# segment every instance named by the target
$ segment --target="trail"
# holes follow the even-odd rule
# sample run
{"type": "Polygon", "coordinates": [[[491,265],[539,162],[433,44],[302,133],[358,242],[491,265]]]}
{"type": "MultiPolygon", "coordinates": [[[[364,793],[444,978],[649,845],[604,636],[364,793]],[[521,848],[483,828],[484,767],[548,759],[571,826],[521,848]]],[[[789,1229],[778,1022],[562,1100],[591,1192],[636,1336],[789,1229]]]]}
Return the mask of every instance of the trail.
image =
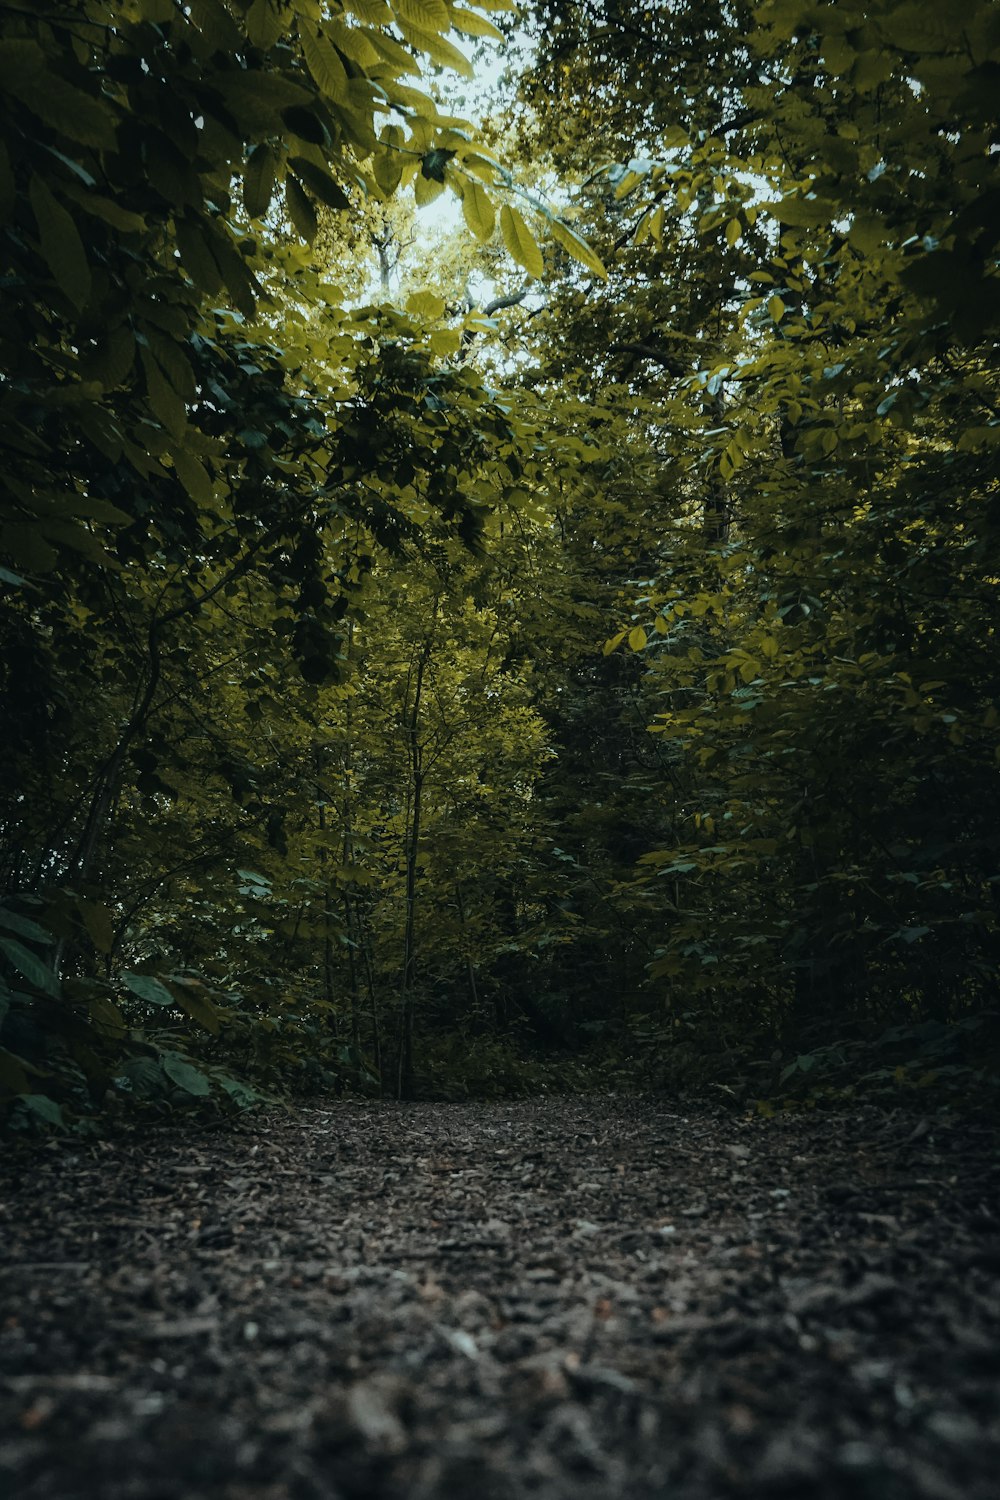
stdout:
{"type": "Polygon", "coordinates": [[[0,1267],[0,1492],[22,1500],[361,1500],[561,1500],[799,1496],[885,1500],[994,1500],[1000,1465],[1000,1246],[995,1139],[984,1125],[865,1112],[760,1120],[691,1111],[653,1100],[557,1099],[482,1105],[337,1104],[203,1132],[168,1128],[116,1142],[52,1147],[7,1162],[0,1267]]]}

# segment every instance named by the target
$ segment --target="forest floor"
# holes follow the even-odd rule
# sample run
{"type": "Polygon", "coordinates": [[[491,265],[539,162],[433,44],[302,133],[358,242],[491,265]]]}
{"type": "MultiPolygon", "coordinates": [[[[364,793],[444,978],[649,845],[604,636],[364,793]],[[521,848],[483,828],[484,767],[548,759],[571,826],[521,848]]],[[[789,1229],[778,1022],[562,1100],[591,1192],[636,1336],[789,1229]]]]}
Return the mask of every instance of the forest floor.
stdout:
{"type": "Polygon", "coordinates": [[[0,1280],[0,1492],[24,1500],[480,1500],[846,1496],[856,1500],[995,1500],[1000,1469],[1000,1169],[990,1128],[955,1118],[843,1114],[744,1119],[658,1101],[590,1098],[461,1105],[335,1104],[206,1131],[165,1129],[116,1141],[46,1147],[8,1162],[0,1280]]]}

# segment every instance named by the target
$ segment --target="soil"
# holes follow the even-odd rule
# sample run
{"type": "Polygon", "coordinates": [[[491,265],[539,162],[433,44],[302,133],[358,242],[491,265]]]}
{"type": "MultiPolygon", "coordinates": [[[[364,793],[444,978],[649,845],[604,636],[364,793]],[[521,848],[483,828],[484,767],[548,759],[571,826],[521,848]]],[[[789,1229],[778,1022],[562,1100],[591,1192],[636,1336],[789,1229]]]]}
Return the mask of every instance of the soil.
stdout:
{"type": "Polygon", "coordinates": [[[0,1273],[0,1491],[19,1500],[483,1500],[811,1496],[818,1500],[996,1500],[1000,1470],[1000,1172],[991,1128],[954,1117],[887,1117],[874,1111],[755,1119],[682,1109],[666,1101],[590,1099],[458,1105],[345,1103],[208,1130],[163,1130],[110,1142],[53,1146],[9,1159],[0,1273]]]}

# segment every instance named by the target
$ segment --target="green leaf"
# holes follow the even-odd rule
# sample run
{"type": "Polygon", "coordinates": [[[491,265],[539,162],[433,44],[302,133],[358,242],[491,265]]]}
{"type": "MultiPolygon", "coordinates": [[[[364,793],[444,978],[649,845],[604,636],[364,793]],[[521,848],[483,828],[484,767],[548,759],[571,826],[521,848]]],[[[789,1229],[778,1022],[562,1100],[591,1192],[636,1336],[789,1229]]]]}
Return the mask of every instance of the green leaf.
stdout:
{"type": "Polygon", "coordinates": [[[82,187],[75,183],[66,183],[61,185],[62,191],[90,217],[98,218],[123,234],[143,233],[147,229],[146,220],[139,214],[125,209],[111,199],[82,187]]]}
{"type": "Polygon", "coordinates": [[[0,949],[14,968],[37,989],[53,998],[58,998],[60,993],[59,981],[54,971],[34,953],[13,938],[0,937],[0,949]]]}
{"type": "Polygon", "coordinates": [[[124,973],[120,977],[122,983],[136,996],[146,1002],[160,1006],[173,1006],[175,1002],[174,997],[161,981],[150,975],[131,973],[124,973]]]}
{"type": "Polygon", "coordinates": [[[342,188],[327,172],[301,156],[296,156],[289,159],[289,166],[301,182],[315,198],[332,209],[340,211],[350,208],[350,200],[342,188]]]}
{"type": "Polygon", "coordinates": [[[213,482],[204,465],[195,455],[184,449],[179,449],[172,454],[174,467],[189,497],[199,506],[210,506],[214,498],[213,482]]]}
{"type": "Polygon", "coordinates": [[[454,150],[438,147],[427,152],[421,160],[420,171],[423,178],[443,184],[445,169],[448,163],[456,154],[454,150]]]}
{"type": "Polygon", "coordinates": [[[308,24],[300,24],[299,34],[303,53],[310,72],[325,96],[336,104],[349,99],[349,80],[342,60],[337,50],[322,32],[317,33],[308,24]]]}
{"type": "Polygon", "coordinates": [[[437,320],[444,314],[446,307],[446,302],[445,298],[428,290],[422,290],[411,294],[407,299],[406,306],[406,311],[428,322],[437,320]]]}
{"type": "Polygon", "coordinates": [[[147,1056],[138,1056],[130,1058],[116,1073],[114,1081],[119,1084],[124,1081],[129,1087],[128,1091],[142,1098],[153,1098],[162,1096],[164,1089],[164,1071],[160,1061],[147,1056]]]}
{"type": "Polygon", "coordinates": [[[218,1010],[197,981],[186,978],[174,980],[176,1002],[183,1011],[212,1035],[219,1035],[221,1027],[221,1018],[218,1010]]]}
{"type": "Polygon", "coordinates": [[[247,214],[252,218],[259,218],[265,215],[270,206],[274,190],[277,161],[277,153],[269,144],[261,143],[254,147],[248,158],[244,171],[243,188],[243,201],[247,214]]]}
{"type": "Polygon", "coordinates": [[[34,175],[29,186],[29,197],[39,232],[42,254],[60,289],[78,309],[82,309],[89,299],[91,291],[91,274],[83,244],[71,215],[54,197],[42,178],[34,175]]]}
{"type": "Polygon", "coordinates": [[[115,113],[109,101],[100,100],[72,85],[48,67],[46,55],[34,40],[5,40],[0,43],[0,83],[6,91],[21,101],[31,112],[73,143],[103,149],[112,149],[115,144],[115,113]]]}
{"type": "Polygon", "coordinates": [[[301,238],[312,244],[319,229],[315,212],[308,198],[294,177],[287,177],[285,185],[285,202],[289,219],[301,238]]]}
{"type": "Polygon", "coordinates": [[[786,306],[780,296],[774,295],[768,301],[768,311],[774,323],[779,323],[785,315],[786,310],[786,306]]]}
{"type": "Polygon", "coordinates": [[[484,188],[473,179],[466,179],[462,187],[462,204],[463,216],[468,227],[480,242],[487,243],[491,240],[495,225],[495,214],[493,204],[484,188]]]}
{"type": "Polygon", "coordinates": [[[451,28],[451,18],[445,0],[392,0],[392,10],[399,21],[423,29],[443,33],[451,28]]]}
{"type": "Polygon", "coordinates": [[[30,941],[50,946],[54,941],[52,934],[32,920],[5,908],[0,908],[0,926],[16,933],[30,941]]]}
{"type": "Polygon", "coordinates": [[[148,400],[153,413],[173,437],[181,437],[187,431],[187,415],[185,405],[168,380],[148,347],[143,347],[140,352],[145,377],[148,400]]]}
{"type": "Polygon", "coordinates": [[[66,1129],[66,1123],[60,1105],[46,1095],[22,1093],[18,1095],[17,1101],[19,1106],[44,1122],[62,1129],[66,1129]]]}
{"type": "Polygon", "coordinates": [[[274,0],[253,0],[245,20],[247,35],[253,45],[263,51],[268,51],[283,33],[285,26],[284,20],[274,0]]]}
{"type": "Polygon", "coordinates": [[[161,1054],[161,1064],[164,1072],[169,1079],[191,1095],[198,1097],[208,1097],[211,1092],[211,1084],[205,1075],[184,1058],[175,1052],[169,1051],[161,1054]]]}
{"type": "Polygon", "coordinates": [[[240,126],[252,137],[274,132],[279,125],[283,111],[296,106],[307,107],[313,102],[313,95],[309,90],[278,73],[252,69],[239,69],[233,72],[213,75],[213,86],[221,95],[240,126]]]}
{"type": "Polygon", "coordinates": [[[185,218],[175,221],[175,233],[182,264],[198,288],[211,296],[217,295],[223,287],[224,279],[214,256],[196,220],[185,218]]]}
{"type": "Polygon", "coordinates": [[[281,118],[288,132],[309,144],[324,145],[328,143],[328,134],[326,128],[314,110],[298,106],[294,106],[282,111],[281,118]]]}
{"type": "Polygon", "coordinates": [[[421,174],[414,179],[414,197],[418,206],[422,207],[432,202],[444,192],[444,182],[428,178],[421,174]]]}
{"type": "Polygon", "coordinates": [[[467,56],[456,46],[438,33],[401,22],[400,28],[405,39],[417,50],[428,57],[439,67],[453,69],[463,76],[471,78],[474,74],[474,70],[467,56]]]}
{"type": "Polygon", "coordinates": [[[467,35],[490,38],[500,40],[506,40],[503,32],[487,19],[473,12],[457,6],[452,6],[450,12],[451,24],[454,29],[467,35]]]}
{"type": "Polygon", "coordinates": [[[553,219],[549,225],[553,236],[573,258],[596,274],[603,280],[607,280],[607,272],[600,258],[584,239],[561,220],[553,219]]]}
{"type": "Polygon", "coordinates": [[[641,626],[636,626],[629,631],[628,638],[628,645],[633,652],[640,652],[647,646],[647,635],[645,630],[641,626]]]}
{"type": "Polygon", "coordinates": [[[501,236],[510,256],[527,271],[530,276],[537,279],[544,274],[544,259],[540,248],[519,211],[505,204],[501,209],[500,218],[501,236]]]}
{"type": "Polygon", "coordinates": [[[242,37],[232,17],[220,0],[188,0],[192,18],[213,52],[232,53],[238,52],[242,45],[242,37]]]}

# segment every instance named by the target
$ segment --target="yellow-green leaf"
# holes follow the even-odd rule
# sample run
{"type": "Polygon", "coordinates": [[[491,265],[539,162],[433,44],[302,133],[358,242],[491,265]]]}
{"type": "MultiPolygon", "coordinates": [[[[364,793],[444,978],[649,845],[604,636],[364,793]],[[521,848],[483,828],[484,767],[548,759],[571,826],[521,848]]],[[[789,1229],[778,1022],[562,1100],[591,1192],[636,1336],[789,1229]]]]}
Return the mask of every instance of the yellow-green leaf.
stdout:
{"type": "Polygon", "coordinates": [[[390,24],[392,18],[390,10],[384,0],[346,0],[345,9],[351,14],[372,26],[382,26],[390,24]]]}
{"type": "Polygon", "coordinates": [[[403,160],[399,152],[391,150],[380,151],[374,158],[372,170],[377,184],[387,196],[393,194],[399,185],[402,176],[403,160]]]}
{"type": "Polygon", "coordinates": [[[375,48],[367,37],[361,30],[345,25],[342,21],[333,20],[326,23],[326,34],[340,52],[366,70],[378,63],[379,55],[375,48]]]}
{"type": "Polygon", "coordinates": [[[602,279],[607,280],[607,272],[600,258],[586,241],[561,220],[553,219],[550,224],[552,235],[574,259],[592,271],[602,279]]]}
{"type": "Polygon", "coordinates": [[[182,264],[196,285],[210,296],[216,295],[223,287],[223,277],[215,258],[195,220],[181,219],[175,223],[175,233],[181,257],[182,264]]]}
{"type": "Polygon", "coordinates": [[[461,335],[457,330],[447,329],[437,330],[429,336],[428,343],[432,353],[441,357],[450,357],[458,352],[461,345],[461,335]]]}
{"type": "Polygon", "coordinates": [[[311,244],[319,230],[315,212],[307,196],[294,177],[287,177],[285,187],[285,201],[289,218],[300,237],[311,244]]]}
{"type": "Polygon", "coordinates": [[[253,0],[245,20],[247,35],[254,46],[264,51],[268,51],[284,32],[284,20],[274,0],[253,0]]]}
{"type": "Polygon", "coordinates": [[[183,984],[179,981],[172,982],[172,992],[177,1003],[184,1012],[213,1035],[219,1034],[222,1019],[218,1010],[209,997],[195,981],[184,980],[183,984]]]}
{"type": "Polygon", "coordinates": [[[172,454],[176,472],[189,496],[197,505],[206,506],[211,504],[213,497],[212,481],[206,469],[199,459],[187,450],[179,449],[172,454]]]}
{"type": "Polygon", "coordinates": [[[274,189],[277,160],[277,155],[273,148],[265,143],[255,146],[249,157],[244,171],[243,190],[244,207],[251,218],[261,218],[269,209],[274,189]]]}
{"type": "Polygon", "coordinates": [[[500,219],[501,234],[505,247],[512,258],[526,270],[532,278],[540,278],[544,272],[544,262],[541,250],[528,227],[523,217],[517,209],[505,205],[501,208],[500,219]]]}
{"type": "Polygon", "coordinates": [[[421,174],[414,179],[414,196],[418,206],[425,206],[435,200],[444,190],[443,182],[426,177],[421,174]]]}
{"type": "Polygon", "coordinates": [[[780,322],[786,311],[786,307],[782,299],[778,296],[774,294],[769,300],[767,305],[770,316],[775,323],[780,322]]]}
{"type": "Polygon", "coordinates": [[[505,40],[504,35],[495,25],[484,17],[458,6],[451,6],[451,23],[454,29],[467,35],[490,38],[500,40],[505,40]]]}
{"type": "Polygon", "coordinates": [[[314,32],[311,27],[303,24],[300,28],[300,38],[304,55],[311,74],[326,96],[335,102],[343,100],[348,95],[348,81],[347,74],[339,54],[331,42],[321,33],[314,32]]]}
{"type": "Polygon", "coordinates": [[[129,327],[123,323],[112,327],[104,334],[94,354],[86,362],[84,368],[85,378],[96,380],[107,390],[115,389],[124,381],[131,371],[135,354],[135,339],[129,327]]]}
{"type": "Polygon", "coordinates": [[[468,227],[478,240],[486,244],[492,238],[495,224],[495,214],[492,202],[485,190],[479,183],[472,179],[467,179],[463,185],[462,196],[463,216],[468,227]]]}
{"type": "Polygon", "coordinates": [[[33,176],[29,190],[29,197],[38,228],[42,255],[61,290],[79,310],[89,299],[91,288],[91,274],[83,244],[71,215],[55,198],[42,178],[33,176]]]}
{"type": "Polygon", "coordinates": [[[147,396],[153,413],[167,431],[174,437],[183,436],[187,426],[187,416],[184,404],[167,379],[148,347],[142,347],[141,358],[146,380],[147,396]]]}
{"type": "Polygon", "coordinates": [[[79,905],[81,918],[84,926],[96,949],[103,954],[110,953],[114,940],[114,928],[110,912],[104,904],[91,900],[80,900],[79,905]]]}
{"type": "Polygon", "coordinates": [[[445,298],[428,290],[423,290],[409,295],[406,304],[407,312],[429,321],[434,321],[442,316],[446,307],[445,298]]]}
{"type": "Polygon", "coordinates": [[[125,209],[111,199],[88,190],[80,184],[72,183],[63,183],[60,190],[90,216],[99,218],[123,233],[134,233],[146,231],[146,221],[142,216],[125,209]]]}
{"type": "Polygon", "coordinates": [[[738,243],[742,235],[742,226],[738,220],[732,219],[726,224],[725,237],[727,244],[732,248],[738,243]]]}
{"type": "Polygon", "coordinates": [[[613,653],[626,637],[626,631],[622,630],[605,642],[603,648],[603,653],[606,657],[613,653]]]}
{"type": "Polygon", "coordinates": [[[466,77],[472,78],[474,71],[472,65],[464,53],[452,43],[436,32],[428,30],[400,21],[400,29],[405,39],[418,51],[426,55],[439,66],[453,69],[466,77]]]}
{"type": "Polygon", "coordinates": [[[645,173],[630,170],[625,172],[615,187],[614,196],[617,201],[629,196],[643,180],[645,173]]]}
{"type": "Polygon", "coordinates": [[[646,647],[647,641],[647,635],[645,630],[640,626],[635,626],[629,631],[628,638],[628,645],[633,652],[637,652],[641,651],[646,647]]]}
{"type": "Polygon", "coordinates": [[[350,200],[342,188],[326,171],[304,157],[296,156],[289,159],[289,166],[303,185],[314,197],[330,208],[341,211],[350,207],[350,200]]]}
{"type": "Polygon", "coordinates": [[[423,29],[439,32],[447,32],[451,26],[451,20],[445,0],[392,0],[392,9],[398,21],[423,29]]]}

